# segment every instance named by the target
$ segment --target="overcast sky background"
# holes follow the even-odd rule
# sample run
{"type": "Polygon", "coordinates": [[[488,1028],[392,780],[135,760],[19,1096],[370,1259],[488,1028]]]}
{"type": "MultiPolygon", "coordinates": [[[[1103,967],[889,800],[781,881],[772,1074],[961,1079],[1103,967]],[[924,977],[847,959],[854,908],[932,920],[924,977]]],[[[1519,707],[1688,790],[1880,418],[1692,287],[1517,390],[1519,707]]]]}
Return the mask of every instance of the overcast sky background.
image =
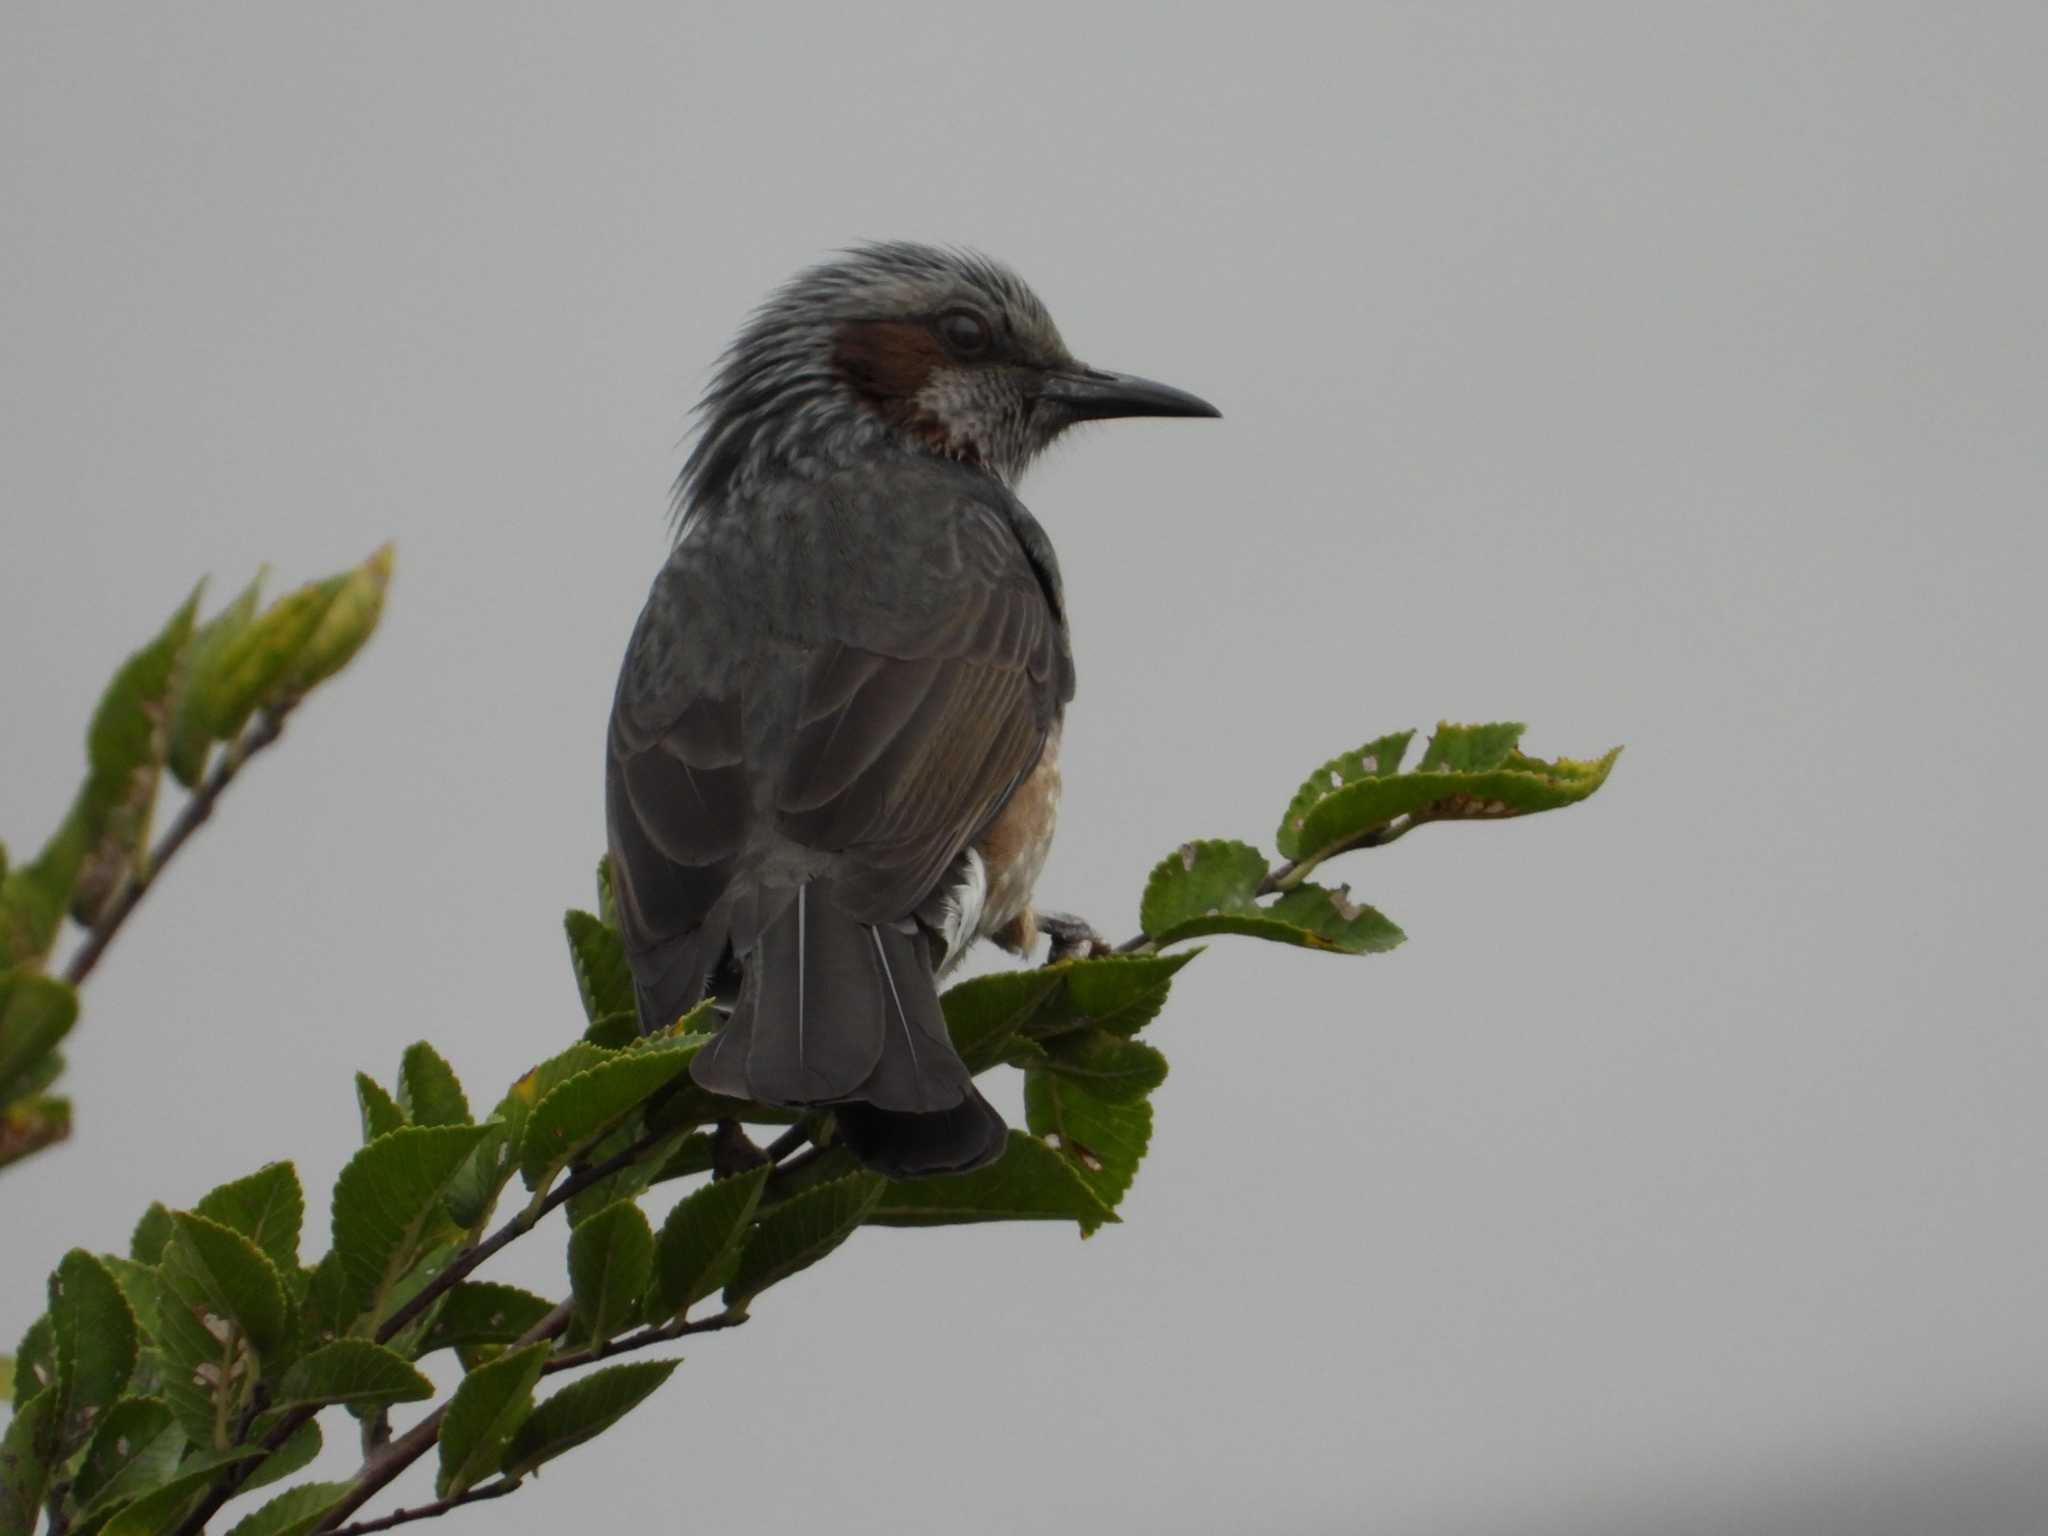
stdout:
{"type": "MultiPolygon", "coordinates": [[[[864,1235],[733,1334],[706,1338],[655,1404],[466,1527],[541,1532],[589,1521],[730,1533],[927,1531],[1834,1532],[1999,1536],[2048,1528],[2041,673],[2048,415],[2048,13],[2034,5],[1449,6],[880,8],[367,6],[84,7],[17,0],[0,13],[0,835],[29,852],[65,808],[98,686],[205,572],[223,598],[268,560],[277,591],[399,540],[384,630],[232,794],[94,975],[70,1054],[76,1141],[4,1181],[0,1341],[17,1337],[64,1247],[119,1248],[140,1209],[291,1156],[320,1207],[358,1132],[348,1075],[433,1038],[482,1103],[578,1027],[558,915],[587,903],[601,833],[601,739],[619,654],[665,547],[666,493],[705,371],[747,309],[788,272],[852,238],[907,236],[967,242],[1011,260],[1042,292],[1078,354],[1208,395],[1224,421],[1123,424],[1078,435],[1023,487],[1065,561],[1079,664],[1061,835],[1040,893],[1126,934],[1149,864],[1190,835],[1263,841],[1307,768],[1386,729],[1521,717],[1541,755],[1629,751],[1590,806],[1505,827],[1432,829],[1342,871],[1411,935],[1396,955],[1353,962],[1220,940],[1151,1034],[1174,1064],[1125,1223],[1084,1244],[1050,1225],[864,1235]]],[[[535,1237],[500,1277],[561,1288],[559,1240],[535,1237]]]]}

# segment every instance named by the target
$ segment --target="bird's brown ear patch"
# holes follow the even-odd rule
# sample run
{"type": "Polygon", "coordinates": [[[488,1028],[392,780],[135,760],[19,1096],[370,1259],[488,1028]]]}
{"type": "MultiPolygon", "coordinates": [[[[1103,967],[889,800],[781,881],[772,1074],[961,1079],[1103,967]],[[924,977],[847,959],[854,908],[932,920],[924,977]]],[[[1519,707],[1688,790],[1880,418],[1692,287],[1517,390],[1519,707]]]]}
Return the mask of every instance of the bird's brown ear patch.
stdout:
{"type": "Polygon", "coordinates": [[[887,414],[897,415],[923,390],[933,371],[947,360],[943,346],[923,323],[905,320],[876,320],[847,322],[838,331],[834,354],[836,365],[853,389],[870,399],[887,414]]]}

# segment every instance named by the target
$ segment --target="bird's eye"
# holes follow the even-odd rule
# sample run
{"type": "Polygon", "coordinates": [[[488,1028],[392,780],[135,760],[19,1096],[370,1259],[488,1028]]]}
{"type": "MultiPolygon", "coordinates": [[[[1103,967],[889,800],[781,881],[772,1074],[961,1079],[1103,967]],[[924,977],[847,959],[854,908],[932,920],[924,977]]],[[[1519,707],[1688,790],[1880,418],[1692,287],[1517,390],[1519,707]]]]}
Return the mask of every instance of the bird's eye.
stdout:
{"type": "Polygon", "coordinates": [[[936,328],[941,338],[955,355],[962,357],[976,357],[988,352],[991,342],[990,328],[981,317],[968,310],[953,310],[940,315],[936,322],[936,328]]]}

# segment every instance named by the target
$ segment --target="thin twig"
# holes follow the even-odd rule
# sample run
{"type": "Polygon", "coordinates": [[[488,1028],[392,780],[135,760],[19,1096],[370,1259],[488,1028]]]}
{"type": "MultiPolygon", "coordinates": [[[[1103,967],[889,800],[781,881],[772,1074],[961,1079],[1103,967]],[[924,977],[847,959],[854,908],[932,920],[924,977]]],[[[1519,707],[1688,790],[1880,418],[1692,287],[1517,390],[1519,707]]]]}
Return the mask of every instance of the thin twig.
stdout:
{"type": "Polygon", "coordinates": [[[464,1505],[497,1498],[516,1492],[522,1485],[521,1481],[500,1479],[424,1506],[394,1511],[389,1515],[339,1528],[332,1536],[366,1536],[370,1533],[385,1531],[407,1523],[439,1516],[464,1505]]]}
{"type": "Polygon", "coordinates": [[[245,736],[227,747],[214,767],[191,796],[172,825],[98,919],[65,968],[63,979],[75,988],[92,972],[111,940],[190,836],[211,817],[216,801],[248,761],[279,738],[283,727],[282,714],[260,713],[245,736]]]}

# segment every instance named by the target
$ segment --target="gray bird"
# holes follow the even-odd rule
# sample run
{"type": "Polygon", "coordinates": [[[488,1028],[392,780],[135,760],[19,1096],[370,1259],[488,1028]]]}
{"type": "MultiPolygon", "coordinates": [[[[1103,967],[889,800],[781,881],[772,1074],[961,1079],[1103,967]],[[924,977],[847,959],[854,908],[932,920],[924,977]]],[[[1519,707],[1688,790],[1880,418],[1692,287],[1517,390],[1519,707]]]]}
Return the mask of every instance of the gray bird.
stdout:
{"type": "MultiPolygon", "coordinates": [[[[842,1140],[864,1165],[894,1177],[969,1170],[1001,1155],[1007,1131],[949,1042],[936,982],[979,937],[1025,954],[1041,932],[1031,893],[1050,847],[1059,793],[1058,742],[1075,679],[1058,565],[1047,535],[1010,489],[1031,461],[1072,424],[1113,417],[1218,415],[1192,394],[1077,363],[1038,297],[1004,265],[958,250],[895,243],[861,246],[795,277],[753,315],[723,359],[700,408],[702,431],[677,483],[678,538],[631,636],[608,731],[607,815],[613,890],[644,1029],[663,1028],[710,994],[730,1004],[721,1029],[692,1061],[694,1081],[716,1094],[786,1106],[832,1106],[842,1140]]],[[[1084,924],[1054,934],[1085,941],[1084,924]]]]}

